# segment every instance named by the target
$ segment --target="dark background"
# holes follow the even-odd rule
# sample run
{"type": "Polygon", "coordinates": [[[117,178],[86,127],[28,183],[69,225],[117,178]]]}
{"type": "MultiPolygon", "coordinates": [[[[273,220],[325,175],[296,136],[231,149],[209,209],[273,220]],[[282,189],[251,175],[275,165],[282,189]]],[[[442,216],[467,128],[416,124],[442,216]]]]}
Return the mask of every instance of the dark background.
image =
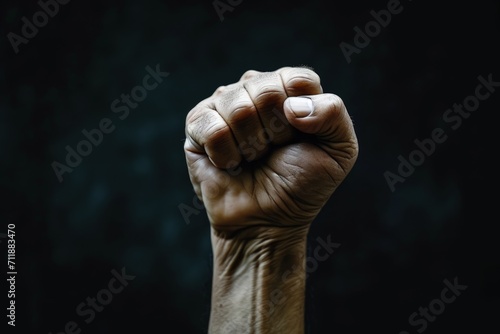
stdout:
{"type": "MultiPolygon", "coordinates": [[[[212,269],[208,222],[203,209],[185,221],[178,208],[181,203],[192,206],[193,193],[186,170],[183,149],[185,115],[199,101],[212,94],[218,86],[234,82],[248,69],[272,71],[283,66],[310,65],[321,77],[324,90],[342,96],[354,121],[360,145],[360,156],[352,172],[328,202],[310,231],[311,248],[319,236],[341,243],[341,247],[308,278],[307,324],[309,333],[418,333],[408,322],[408,316],[440,295],[445,279],[469,286],[424,332],[428,333],[484,333],[490,324],[496,327],[499,310],[499,282],[497,196],[497,143],[500,88],[454,131],[441,119],[446,110],[474,93],[480,75],[500,81],[499,58],[500,5],[498,1],[451,2],[401,1],[404,9],[348,64],[339,47],[339,42],[353,43],[355,25],[361,28],[372,19],[369,11],[386,9],[387,1],[355,2],[242,2],[220,20],[210,0],[189,4],[156,0],[91,2],[74,0],[59,7],[59,13],[15,54],[6,36],[10,31],[20,35],[23,15],[29,18],[41,8],[35,1],[3,3],[1,9],[0,81],[1,233],[6,233],[8,223],[16,225],[17,308],[15,329],[7,333],[59,333],[68,321],[76,321],[84,333],[207,333],[212,269]],[[416,148],[413,140],[427,138],[436,127],[442,127],[449,138],[392,193],[382,175],[387,171],[397,172],[399,154],[406,157],[416,148]],[[94,129],[102,118],[110,118],[116,127],[60,184],[50,164],[55,160],[64,163],[67,144],[74,148],[84,137],[80,131],[94,129]],[[110,102],[142,83],[146,66],[156,67],[171,74],[123,121],[111,111],[110,102]],[[136,277],[87,325],[76,312],[76,306],[108,285],[112,269],[122,269],[136,277]]],[[[7,311],[7,288],[2,285],[0,309],[7,311]]],[[[6,259],[3,255],[1,278],[5,283],[6,259]]],[[[6,254],[7,239],[0,239],[2,254],[6,254]]],[[[2,325],[8,321],[2,312],[2,325]]]]}

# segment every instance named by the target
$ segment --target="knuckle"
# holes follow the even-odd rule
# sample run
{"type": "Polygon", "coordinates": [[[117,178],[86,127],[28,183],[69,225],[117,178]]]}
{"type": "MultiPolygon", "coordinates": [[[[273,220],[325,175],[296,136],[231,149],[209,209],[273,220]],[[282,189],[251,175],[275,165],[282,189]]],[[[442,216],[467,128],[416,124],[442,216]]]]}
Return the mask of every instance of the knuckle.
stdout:
{"type": "Polygon", "coordinates": [[[219,86],[215,91],[213,95],[215,96],[219,96],[220,95],[226,90],[226,86],[219,86]]]}
{"type": "Polygon", "coordinates": [[[213,97],[209,97],[199,102],[187,113],[186,118],[186,123],[191,122],[192,122],[197,119],[200,115],[205,113],[205,109],[209,106],[213,104],[214,99],[213,97]]]}
{"type": "Polygon", "coordinates": [[[222,103],[226,103],[226,104],[231,102],[237,94],[240,89],[241,89],[241,84],[239,83],[231,83],[233,84],[219,86],[215,91],[212,96],[206,99],[216,103],[218,102],[222,103]]]}
{"type": "Polygon", "coordinates": [[[186,127],[186,134],[190,136],[194,136],[196,137],[200,133],[200,129],[199,122],[195,122],[198,117],[194,116],[192,116],[187,118],[185,129],[186,127]]]}
{"type": "Polygon", "coordinates": [[[257,107],[262,107],[268,104],[275,104],[282,101],[286,98],[286,94],[280,78],[277,72],[266,72],[265,73],[261,73],[253,79],[246,82],[243,85],[257,107]]]}
{"type": "Polygon", "coordinates": [[[328,93],[326,94],[324,94],[326,99],[327,99],[327,103],[333,107],[332,109],[337,113],[342,111],[345,107],[343,100],[337,95],[336,94],[328,93]]]}
{"type": "Polygon", "coordinates": [[[259,72],[255,70],[248,70],[242,75],[240,80],[248,80],[253,78],[257,76],[260,72],[259,72]]]}
{"type": "Polygon", "coordinates": [[[235,104],[232,110],[229,114],[229,121],[232,123],[238,123],[245,122],[250,117],[251,117],[254,112],[256,112],[255,107],[253,104],[245,103],[246,102],[242,102],[235,104]]]}
{"type": "Polygon", "coordinates": [[[313,70],[308,68],[300,67],[301,68],[297,68],[293,69],[296,71],[296,76],[299,77],[303,78],[304,80],[308,80],[320,83],[320,78],[318,74],[314,71],[313,70]]]}
{"type": "Polygon", "coordinates": [[[230,129],[226,126],[221,124],[211,124],[209,129],[207,129],[207,133],[205,141],[206,141],[205,145],[209,147],[214,147],[216,148],[221,145],[225,144],[231,140],[231,133],[230,129]]]}
{"type": "Polygon", "coordinates": [[[282,67],[276,70],[276,72],[279,72],[277,73],[287,71],[293,69],[292,67],[286,66],[284,67],[282,67]]]}
{"type": "Polygon", "coordinates": [[[294,76],[290,79],[289,83],[299,82],[302,83],[302,82],[314,84],[319,84],[320,80],[319,76],[314,72],[310,70],[306,69],[302,69],[295,73],[294,76]]]}
{"type": "Polygon", "coordinates": [[[187,114],[185,120],[186,127],[191,127],[194,121],[198,116],[198,111],[199,111],[197,107],[193,107],[187,114]]]}
{"type": "Polygon", "coordinates": [[[310,89],[317,90],[320,86],[320,78],[318,74],[311,70],[306,68],[292,68],[284,80],[284,84],[287,90],[293,93],[296,91],[302,91],[305,89],[310,89]]]}
{"type": "Polygon", "coordinates": [[[286,96],[283,88],[277,85],[267,84],[256,84],[253,88],[254,94],[253,98],[256,103],[260,104],[268,102],[276,102],[276,98],[280,98],[284,99],[286,96]]]}
{"type": "Polygon", "coordinates": [[[278,106],[280,101],[283,102],[286,97],[286,95],[282,92],[278,90],[263,90],[256,95],[255,100],[256,104],[261,108],[270,108],[278,106]]]}

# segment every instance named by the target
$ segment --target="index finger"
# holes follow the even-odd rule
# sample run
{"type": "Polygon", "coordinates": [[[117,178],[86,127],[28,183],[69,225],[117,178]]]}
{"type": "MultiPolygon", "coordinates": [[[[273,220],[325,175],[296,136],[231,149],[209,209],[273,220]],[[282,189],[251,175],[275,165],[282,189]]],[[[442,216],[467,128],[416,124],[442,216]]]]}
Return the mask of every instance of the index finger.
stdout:
{"type": "Polygon", "coordinates": [[[276,71],[280,76],[286,93],[288,97],[292,96],[311,95],[322,94],[323,90],[321,84],[319,75],[312,70],[308,68],[304,67],[283,67],[276,71]]]}

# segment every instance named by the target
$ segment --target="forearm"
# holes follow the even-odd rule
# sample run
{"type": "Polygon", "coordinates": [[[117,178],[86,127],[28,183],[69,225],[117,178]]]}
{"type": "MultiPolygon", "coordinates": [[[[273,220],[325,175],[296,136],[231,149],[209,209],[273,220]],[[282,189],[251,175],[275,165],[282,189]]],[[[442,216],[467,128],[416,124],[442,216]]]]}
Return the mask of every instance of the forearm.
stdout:
{"type": "Polygon", "coordinates": [[[214,258],[211,313],[209,329],[209,333],[214,334],[239,333],[260,334],[280,333],[299,334],[304,333],[305,269],[305,255],[308,226],[290,227],[253,226],[234,232],[223,232],[212,229],[212,243],[214,258]]]}

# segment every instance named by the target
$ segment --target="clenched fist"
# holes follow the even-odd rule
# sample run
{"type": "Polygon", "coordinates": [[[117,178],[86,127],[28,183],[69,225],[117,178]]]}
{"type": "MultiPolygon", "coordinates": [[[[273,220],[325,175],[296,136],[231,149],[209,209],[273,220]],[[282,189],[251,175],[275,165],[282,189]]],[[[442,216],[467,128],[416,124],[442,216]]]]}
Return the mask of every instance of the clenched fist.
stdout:
{"type": "Polygon", "coordinates": [[[309,69],[286,67],[273,72],[247,71],[237,83],[218,88],[212,96],[204,100],[192,109],[187,116],[185,150],[190,177],[197,195],[203,201],[213,228],[228,229],[244,228],[256,224],[277,226],[307,224],[311,222],[336,188],[348,174],[357,157],[358,145],[351,120],[341,99],[333,94],[323,94],[319,76],[309,69]]]}
{"type": "Polygon", "coordinates": [[[285,280],[284,273],[293,265],[304,266],[305,239],[309,226],[331,195],[351,170],[358,154],[358,144],[351,119],[341,99],[336,95],[323,93],[319,76],[310,69],[299,67],[285,67],[272,72],[247,71],[238,82],[218,88],[213,95],[197,104],[188,114],[186,120],[186,139],[184,148],[189,173],[195,192],[205,206],[211,225],[214,260],[214,278],[212,296],[212,309],[209,332],[214,333],[303,333],[303,313],[304,275],[299,274],[285,280]],[[273,301],[272,290],[281,289],[287,299],[281,303],[273,301]]]}

